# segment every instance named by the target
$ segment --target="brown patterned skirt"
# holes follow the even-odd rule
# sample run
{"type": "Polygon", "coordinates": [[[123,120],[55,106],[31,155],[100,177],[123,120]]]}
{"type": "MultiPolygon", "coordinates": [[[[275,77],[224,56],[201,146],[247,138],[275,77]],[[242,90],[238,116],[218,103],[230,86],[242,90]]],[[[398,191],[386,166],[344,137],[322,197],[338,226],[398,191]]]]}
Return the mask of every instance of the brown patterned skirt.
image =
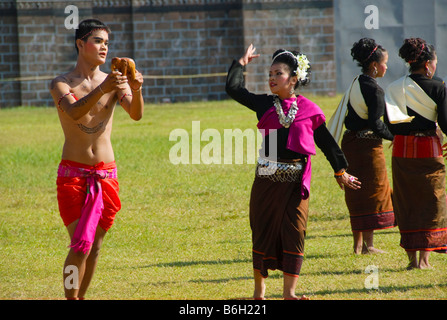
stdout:
{"type": "Polygon", "coordinates": [[[250,224],[252,231],[253,253],[253,268],[259,271],[263,277],[268,277],[268,269],[274,270],[278,269],[291,276],[299,276],[303,258],[305,233],[308,215],[308,205],[309,199],[301,200],[301,176],[297,177],[296,182],[289,179],[274,179],[266,175],[259,175],[257,170],[250,197],[250,224]]]}
{"type": "Polygon", "coordinates": [[[360,190],[353,190],[345,187],[345,199],[350,215],[350,219],[352,231],[359,232],[391,228],[396,226],[392,198],[392,190],[388,178],[385,158],[383,150],[382,138],[370,133],[364,132],[347,131],[343,136],[342,145],[342,149],[346,157],[349,164],[348,170],[350,174],[357,177],[362,184],[360,190]]]}
{"type": "Polygon", "coordinates": [[[445,185],[445,167],[439,140],[436,136],[427,137],[407,136],[396,136],[394,140],[392,164],[394,197],[394,207],[401,235],[401,246],[408,251],[428,251],[447,252],[447,211],[445,185]]]}

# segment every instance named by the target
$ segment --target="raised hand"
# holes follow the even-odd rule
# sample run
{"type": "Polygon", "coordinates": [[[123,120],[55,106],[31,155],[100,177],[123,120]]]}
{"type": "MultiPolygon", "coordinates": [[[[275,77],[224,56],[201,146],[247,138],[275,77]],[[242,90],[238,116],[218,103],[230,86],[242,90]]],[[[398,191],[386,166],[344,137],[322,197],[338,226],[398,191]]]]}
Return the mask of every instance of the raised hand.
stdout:
{"type": "Polygon", "coordinates": [[[100,85],[101,91],[105,93],[117,90],[125,90],[127,87],[128,80],[126,76],[121,74],[121,72],[117,71],[112,71],[100,85]]]}
{"type": "Polygon", "coordinates": [[[254,54],[256,50],[256,48],[252,45],[254,44],[250,44],[250,45],[247,49],[244,55],[239,59],[239,63],[243,66],[247,65],[249,63],[255,58],[259,57],[261,55],[259,54],[254,54]]]}
{"type": "Polygon", "coordinates": [[[129,85],[132,91],[138,91],[141,87],[143,83],[143,77],[141,73],[137,70],[135,70],[135,80],[129,80],[129,85]]]}

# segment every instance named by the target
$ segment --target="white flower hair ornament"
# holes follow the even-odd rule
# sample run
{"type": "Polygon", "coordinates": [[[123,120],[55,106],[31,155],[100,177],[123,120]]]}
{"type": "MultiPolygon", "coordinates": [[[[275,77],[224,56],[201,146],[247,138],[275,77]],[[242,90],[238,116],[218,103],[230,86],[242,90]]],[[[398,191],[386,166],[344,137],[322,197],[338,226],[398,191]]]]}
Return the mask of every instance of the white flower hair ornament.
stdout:
{"type": "Polygon", "coordinates": [[[298,54],[296,57],[292,52],[288,51],[284,51],[280,53],[273,57],[272,61],[276,61],[274,60],[279,56],[283,54],[288,54],[294,57],[297,62],[297,68],[294,72],[299,80],[301,81],[305,81],[308,74],[307,70],[309,69],[310,65],[309,61],[306,55],[304,54],[298,54]]]}
{"type": "Polygon", "coordinates": [[[298,78],[298,80],[305,81],[308,74],[307,71],[309,69],[310,65],[309,60],[308,60],[306,55],[302,54],[301,54],[296,57],[298,64],[297,70],[295,71],[298,78]]]}

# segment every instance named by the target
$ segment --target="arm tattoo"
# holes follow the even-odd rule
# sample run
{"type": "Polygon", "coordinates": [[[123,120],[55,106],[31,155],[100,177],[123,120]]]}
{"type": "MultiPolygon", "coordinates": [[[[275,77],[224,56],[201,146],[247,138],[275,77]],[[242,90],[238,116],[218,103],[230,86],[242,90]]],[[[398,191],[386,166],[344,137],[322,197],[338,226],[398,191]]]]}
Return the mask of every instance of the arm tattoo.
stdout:
{"type": "Polygon", "coordinates": [[[99,132],[104,126],[104,121],[103,121],[99,123],[99,124],[95,126],[90,128],[85,126],[82,124],[77,124],[77,125],[80,129],[82,131],[87,134],[93,134],[99,132]]]}

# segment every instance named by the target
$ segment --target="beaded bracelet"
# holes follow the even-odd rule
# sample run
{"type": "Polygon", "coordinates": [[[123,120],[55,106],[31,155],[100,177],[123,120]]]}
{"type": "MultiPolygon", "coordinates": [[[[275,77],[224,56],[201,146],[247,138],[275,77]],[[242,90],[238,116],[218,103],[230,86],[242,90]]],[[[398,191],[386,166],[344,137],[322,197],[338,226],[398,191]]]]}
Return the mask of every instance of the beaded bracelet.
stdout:
{"type": "Polygon", "coordinates": [[[346,170],[345,169],[341,169],[343,170],[339,173],[334,173],[334,177],[337,178],[341,178],[346,172],[346,170]]]}
{"type": "Polygon", "coordinates": [[[78,100],[73,93],[69,92],[63,95],[59,98],[57,106],[60,111],[63,112],[64,112],[64,111],[60,105],[63,98],[64,98],[69,95],[71,95],[77,100],[78,100]]]}
{"type": "Polygon", "coordinates": [[[132,95],[130,94],[124,93],[120,99],[119,101],[121,105],[123,99],[127,96],[132,97],[132,95]]]}

